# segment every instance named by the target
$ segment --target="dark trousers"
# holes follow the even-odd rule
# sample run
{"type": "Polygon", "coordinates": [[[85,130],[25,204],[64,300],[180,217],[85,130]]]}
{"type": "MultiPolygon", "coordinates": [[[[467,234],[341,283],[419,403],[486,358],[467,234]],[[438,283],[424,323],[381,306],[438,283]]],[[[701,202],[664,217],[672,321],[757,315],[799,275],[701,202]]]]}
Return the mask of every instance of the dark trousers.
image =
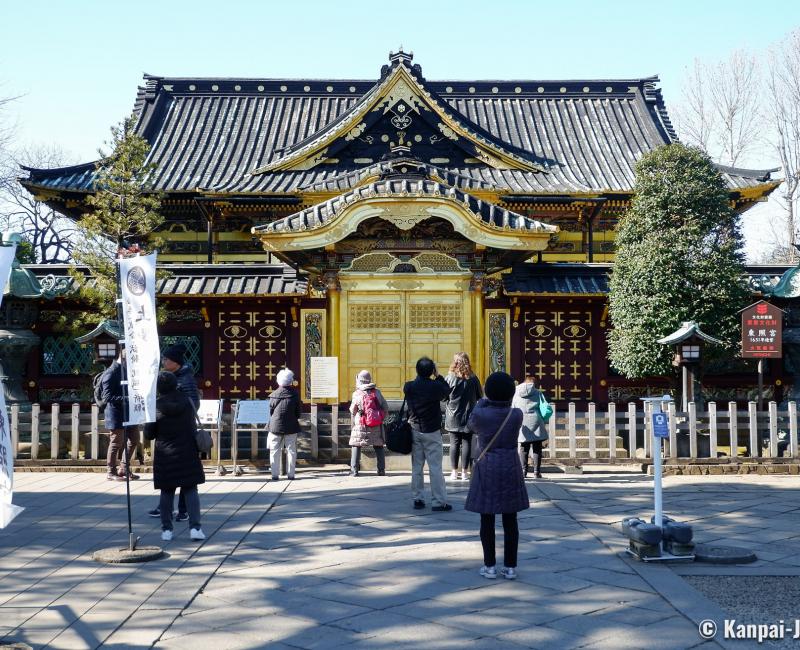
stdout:
{"type": "Polygon", "coordinates": [[[471,455],[472,433],[464,432],[457,432],[449,431],[450,441],[450,455],[451,469],[456,470],[460,467],[461,471],[466,471],[471,464],[471,455]]]}
{"type": "MultiPolygon", "coordinates": [[[[375,446],[374,448],[376,456],[377,466],[377,470],[380,474],[385,472],[385,448],[382,446],[375,446]]],[[[360,471],[361,447],[357,446],[351,447],[351,470],[356,472],[360,471]]]]}
{"type": "Polygon", "coordinates": [[[543,448],[543,441],[533,441],[531,442],[521,442],[519,448],[519,456],[524,474],[527,476],[528,472],[527,463],[529,451],[532,453],[533,467],[534,473],[540,473],[543,448]]]}
{"type": "MultiPolygon", "coordinates": [[[[510,568],[516,568],[519,537],[519,532],[517,518],[517,513],[502,513],[502,519],[504,534],[504,566],[510,568]]],[[[488,567],[496,566],[495,535],[495,514],[480,514],[480,537],[483,549],[484,559],[484,565],[488,567]]]]}
{"type": "Polygon", "coordinates": [[[109,472],[115,471],[120,459],[120,454],[122,454],[122,467],[127,470],[126,460],[126,456],[123,450],[125,445],[127,448],[127,458],[132,459],[137,445],[139,441],[139,431],[137,427],[127,427],[127,436],[125,436],[125,429],[121,428],[110,431],[107,459],[107,465],[109,472]],[[127,438],[126,442],[123,438],[127,438]]]}
{"type": "MultiPolygon", "coordinates": [[[[200,528],[200,506],[197,486],[181,487],[181,497],[185,499],[188,509],[190,528],[200,528]]],[[[162,488],[160,498],[159,506],[162,525],[162,530],[173,530],[172,515],[174,503],[174,497],[176,488],[162,488]]]]}

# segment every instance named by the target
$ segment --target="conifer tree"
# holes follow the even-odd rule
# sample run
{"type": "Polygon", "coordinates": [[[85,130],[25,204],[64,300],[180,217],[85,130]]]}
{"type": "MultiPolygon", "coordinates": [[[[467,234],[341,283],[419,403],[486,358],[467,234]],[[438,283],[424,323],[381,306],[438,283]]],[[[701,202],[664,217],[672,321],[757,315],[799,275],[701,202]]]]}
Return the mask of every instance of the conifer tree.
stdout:
{"type": "Polygon", "coordinates": [[[647,154],[637,163],[635,192],[631,207],[619,222],[617,240],[617,252],[610,282],[609,311],[612,327],[609,333],[609,356],[613,366],[625,376],[631,378],[669,374],[674,351],[657,343],[658,339],[676,330],[683,321],[694,320],[707,332],[725,342],[723,350],[707,350],[711,354],[735,355],[739,339],[739,310],[748,304],[750,294],[744,279],[742,239],[737,215],[732,208],[725,183],[707,155],[698,149],[676,143],[663,146],[647,154]]]}
{"type": "Polygon", "coordinates": [[[163,222],[159,196],[148,188],[148,176],[152,169],[146,162],[150,144],[135,132],[136,117],[132,116],[111,128],[110,153],[106,154],[101,150],[94,183],[95,194],[87,196],[87,203],[93,208],[77,222],[78,236],[72,255],[76,263],[87,268],[87,276],[79,270],[72,270],[80,300],[90,307],[77,318],[63,324],[71,331],[85,331],[104,319],[116,317],[116,257],[149,252],[162,241],[154,233],[163,222]]]}

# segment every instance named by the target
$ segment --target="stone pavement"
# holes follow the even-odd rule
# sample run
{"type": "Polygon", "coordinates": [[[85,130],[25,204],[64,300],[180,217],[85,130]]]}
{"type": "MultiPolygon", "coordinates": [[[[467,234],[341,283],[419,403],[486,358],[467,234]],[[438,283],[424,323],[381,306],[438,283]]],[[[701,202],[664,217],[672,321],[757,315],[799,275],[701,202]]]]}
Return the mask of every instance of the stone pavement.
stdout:
{"type": "MultiPolygon", "coordinates": [[[[533,507],[520,515],[519,579],[488,581],[477,574],[481,561],[477,515],[463,511],[466,485],[447,484],[455,510],[445,514],[411,510],[408,475],[344,477],[338,467],[302,471],[296,481],[265,482],[263,476],[210,478],[200,489],[206,542],[190,543],[186,524],[177,525],[175,541],[163,544],[169,557],[146,565],[100,565],[90,558],[94,549],[126,543],[124,484],[108,483],[100,473],[17,473],[15,502],[28,509],[0,535],[0,646],[21,641],[35,648],[335,648],[636,648],[749,647],[744,641],[704,640],[698,633],[698,622],[744,616],[729,599],[715,597],[715,583],[729,595],[736,581],[761,576],[796,584],[800,573],[800,479],[791,476],[694,476],[665,478],[665,512],[695,524],[697,539],[753,548],[761,559],[756,564],[739,567],[645,564],[626,558],[618,524],[624,515],[649,516],[652,505],[652,480],[640,474],[547,474],[545,479],[528,485],[533,507]]],[[[145,513],[157,503],[150,481],[131,483],[135,530],[145,544],[160,544],[160,523],[145,513]]],[[[773,599],[754,615],[800,616],[796,601],[785,603],[777,586],[773,599]]],[[[502,536],[498,520],[498,565],[502,560],[502,536]]]]}

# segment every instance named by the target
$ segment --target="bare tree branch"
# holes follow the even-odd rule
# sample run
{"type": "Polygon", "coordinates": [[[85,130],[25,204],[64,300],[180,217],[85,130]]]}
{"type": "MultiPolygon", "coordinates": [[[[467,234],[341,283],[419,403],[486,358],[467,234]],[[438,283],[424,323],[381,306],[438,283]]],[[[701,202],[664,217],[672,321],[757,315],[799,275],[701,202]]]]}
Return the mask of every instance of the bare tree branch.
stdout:
{"type": "Polygon", "coordinates": [[[796,29],[770,51],[766,88],[768,100],[768,112],[774,149],[780,159],[785,181],[777,191],[786,212],[786,224],[785,237],[782,243],[789,252],[791,264],[797,262],[797,212],[800,183],[800,29],[796,29]]]}
{"type": "Polygon", "coordinates": [[[676,123],[682,139],[704,149],[717,162],[728,165],[737,165],[759,146],[761,112],[760,103],[761,92],[760,71],[756,57],[744,51],[736,51],[726,60],[709,67],[696,59],[683,85],[682,100],[676,111],[676,123]]]}
{"type": "Polygon", "coordinates": [[[33,197],[17,180],[21,173],[20,165],[45,168],[63,166],[67,161],[67,157],[62,150],[56,147],[37,147],[18,151],[5,165],[5,170],[0,176],[0,217],[5,228],[19,230],[30,242],[36,256],[36,261],[42,263],[53,263],[70,261],[75,236],[77,232],[74,222],[33,197]]]}

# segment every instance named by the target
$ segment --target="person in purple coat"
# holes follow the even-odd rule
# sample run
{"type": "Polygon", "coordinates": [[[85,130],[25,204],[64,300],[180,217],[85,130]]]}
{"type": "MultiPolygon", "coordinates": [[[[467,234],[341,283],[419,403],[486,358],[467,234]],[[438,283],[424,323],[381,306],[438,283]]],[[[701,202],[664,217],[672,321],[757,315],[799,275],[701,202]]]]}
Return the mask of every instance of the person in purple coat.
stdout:
{"type": "Polygon", "coordinates": [[[494,372],[487,378],[484,388],[486,397],[478,401],[469,419],[469,428],[477,434],[478,445],[476,461],[473,465],[473,474],[465,506],[466,510],[480,514],[480,536],[485,562],[479,573],[486,578],[493,579],[497,577],[495,543],[495,516],[501,513],[504,532],[504,567],[500,573],[507,579],[516,579],[517,556],[519,537],[517,513],[530,507],[521,465],[517,453],[517,438],[523,417],[520,409],[510,407],[515,391],[515,383],[511,376],[503,372],[494,372]]]}

